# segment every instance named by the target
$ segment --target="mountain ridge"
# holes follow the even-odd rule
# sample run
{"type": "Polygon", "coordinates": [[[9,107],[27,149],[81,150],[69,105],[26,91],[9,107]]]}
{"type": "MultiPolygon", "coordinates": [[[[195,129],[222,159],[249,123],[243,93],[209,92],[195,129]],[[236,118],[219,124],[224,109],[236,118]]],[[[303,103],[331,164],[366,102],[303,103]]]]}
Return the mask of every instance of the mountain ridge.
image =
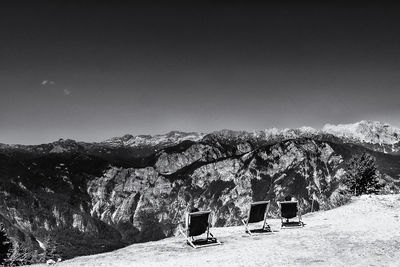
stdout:
{"type": "Polygon", "coordinates": [[[305,137],[309,137],[321,139],[338,138],[346,143],[356,143],[368,148],[385,153],[400,153],[400,129],[390,125],[390,124],[377,121],[363,120],[358,122],[345,124],[326,124],[319,130],[311,127],[305,126],[297,128],[289,128],[281,129],[273,128],[260,131],[241,131],[225,129],[206,133],[172,131],[165,134],[147,135],[135,135],[127,134],[123,136],[110,138],[100,142],[84,142],[67,139],[60,139],[51,143],[36,145],[14,145],[0,144],[0,149],[36,150],[45,153],[49,152],[54,153],[64,152],[70,150],[76,151],[83,147],[85,149],[96,149],[100,147],[113,149],[120,148],[146,148],[150,151],[155,151],[187,141],[197,142],[206,139],[211,139],[215,137],[218,139],[249,141],[260,144],[266,144],[286,140],[305,137]]]}

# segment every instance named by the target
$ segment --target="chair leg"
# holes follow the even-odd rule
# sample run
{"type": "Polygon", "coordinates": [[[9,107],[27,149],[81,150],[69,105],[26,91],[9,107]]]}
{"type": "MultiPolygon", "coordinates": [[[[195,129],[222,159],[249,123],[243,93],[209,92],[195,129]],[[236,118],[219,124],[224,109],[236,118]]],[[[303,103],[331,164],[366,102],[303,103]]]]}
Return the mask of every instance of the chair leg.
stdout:
{"type": "Polygon", "coordinates": [[[214,239],[215,239],[216,243],[221,245],[221,242],[217,240],[211,232],[209,232],[210,236],[214,239]]]}
{"type": "Polygon", "coordinates": [[[262,230],[265,230],[266,222],[266,215],[264,218],[262,230]]]}
{"type": "Polygon", "coordinates": [[[245,232],[249,234],[251,237],[252,234],[248,227],[248,225],[243,219],[242,222],[244,224],[245,228],[245,232]]]}
{"type": "Polygon", "coordinates": [[[262,230],[266,230],[267,227],[267,231],[273,232],[272,231],[270,225],[266,222],[266,218],[265,218],[262,230]]]}
{"type": "Polygon", "coordinates": [[[189,244],[191,246],[196,249],[198,247],[193,243],[193,239],[191,236],[191,238],[187,236],[181,228],[179,228],[179,232],[184,236],[186,240],[189,244]]]}
{"type": "Polygon", "coordinates": [[[299,223],[303,228],[304,225],[302,221],[302,215],[300,211],[298,214],[299,223]]]}
{"type": "Polygon", "coordinates": [[[189,239],[187,239],[188,243],[195,249],[197,249],[197,246],[189,239]]]}

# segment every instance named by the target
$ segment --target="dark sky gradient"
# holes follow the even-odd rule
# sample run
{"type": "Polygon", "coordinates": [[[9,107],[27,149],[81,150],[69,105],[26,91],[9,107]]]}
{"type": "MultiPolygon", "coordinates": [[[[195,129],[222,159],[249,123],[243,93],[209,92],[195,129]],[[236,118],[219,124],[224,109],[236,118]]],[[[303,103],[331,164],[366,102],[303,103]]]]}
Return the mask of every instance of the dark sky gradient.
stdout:
{"type": "Polygon", "coordinates": [[[0,3],[0,143],[35,144],[68,138],[86,141],[97,141],[125,134],[156,134],[175,130],[208,132],[221,129],[259,130],[275,127],[279,128],[309,126],[320,128],[326,123],[346,123],[365,119],[385,121],[400,127],[400,6],[370,4],[358,5],[330,4],[283,4],[279,5],[235,4],[174,4],[132,5],[92,1],[87,4],[48,4],[36,2],[29,4],[0,3]],[[54,83],[41,84],[45,80],[54,81],[54,83]]]}

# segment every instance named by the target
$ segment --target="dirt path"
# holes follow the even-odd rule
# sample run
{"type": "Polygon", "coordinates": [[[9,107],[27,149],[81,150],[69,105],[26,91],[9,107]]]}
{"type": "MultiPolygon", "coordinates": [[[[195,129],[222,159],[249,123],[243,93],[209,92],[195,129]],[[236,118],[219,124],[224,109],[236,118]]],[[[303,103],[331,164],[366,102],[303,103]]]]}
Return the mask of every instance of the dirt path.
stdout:
{"type": "Polygon", "coordinates": [[[59,263],[55,266],[161,266],[165,267],[170,266],[400,266],[400,195],[389,195],[385,196],[363,196],[355,199],[349,204],[330,211],[319,212],[303,216],[303,221],[307,224],[304,228],[280,230],[280,222],[276,220],[269,220],[275,233],[253,237],[244,236],[243,227],[213,228],[212,232],[222,241],[223,245],[195,250],[184,244],[183,237],[176,237],[165,239],[160,241],[137,244],[109,253],[82,257],[59,263]]]}

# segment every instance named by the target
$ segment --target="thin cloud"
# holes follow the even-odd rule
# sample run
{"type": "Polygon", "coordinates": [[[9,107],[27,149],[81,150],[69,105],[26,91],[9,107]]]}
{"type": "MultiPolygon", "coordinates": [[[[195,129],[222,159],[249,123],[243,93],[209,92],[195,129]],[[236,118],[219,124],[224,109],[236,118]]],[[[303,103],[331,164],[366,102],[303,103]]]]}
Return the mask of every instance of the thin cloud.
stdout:
{"type": "Polygon", "coordinates": [[[72,92],[68,89],[67,88],[63,90],[64,94],[66,95],[70,95],[72,92]]]}
{"type": "Polygon", "coordinates": [[[50,80],[43,80],[41,83],[41,85],[45,86],[48,85],[55,85],[56,83],[54,81],[50,80]]]}

